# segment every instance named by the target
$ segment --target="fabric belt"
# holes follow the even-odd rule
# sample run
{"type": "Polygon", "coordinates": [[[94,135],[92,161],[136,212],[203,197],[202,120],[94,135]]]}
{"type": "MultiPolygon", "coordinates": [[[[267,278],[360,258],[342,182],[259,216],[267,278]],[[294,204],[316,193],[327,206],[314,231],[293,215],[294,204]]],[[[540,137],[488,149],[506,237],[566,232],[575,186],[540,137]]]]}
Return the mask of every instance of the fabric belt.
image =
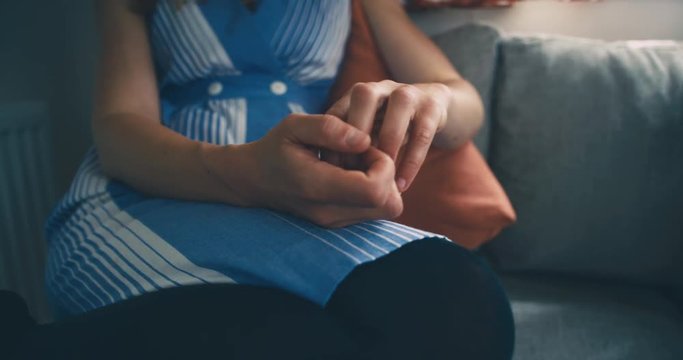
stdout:
{"type": "MultiPolygon", "coordinates": [[[[248,75],[223,76],[200,79],[182,84],[167,84],[161,88],[161,98],[176,107],[182,107],[211,100],[218,100],[232,98],[282,98],[287,101],[292,101],[304,104],[318,105],[323,106],[326,102],[329,89],[332,83],[332,79],[320,80],[310,84],[302,85],[288,79],[279,78],[271,74],[252,74],[248,75]]],[[[319,109],[310,109],[316,111],[319,109]]]]}

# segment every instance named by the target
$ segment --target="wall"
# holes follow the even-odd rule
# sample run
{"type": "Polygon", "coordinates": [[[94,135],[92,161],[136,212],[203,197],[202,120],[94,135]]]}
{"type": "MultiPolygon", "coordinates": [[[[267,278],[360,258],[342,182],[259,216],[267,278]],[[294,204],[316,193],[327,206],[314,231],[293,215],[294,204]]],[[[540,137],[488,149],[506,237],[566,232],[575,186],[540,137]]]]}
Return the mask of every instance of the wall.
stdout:
{"type": "Polygon", "coordinates": [[[52,158],[56,172],[56,191],[60,194],[66,189],[82,155],[90,144],[89,117],[90,110],[91,78],[95,57],[95,26],[92,14],[92,1],[82,0],[3,0],[0,4],[0,87],[0,105],[25,101],[43,102],[47,104],[51,121],[52,158]]]}
{"type": "Polygon", "coordinates": [[[506,31],[513,32],[540,32],[610,40],[643,39],[671,39],[683,41],[683,0],[605,0],[601,2],[571,2],[531,0],[524,0],[510,8],[458,9],[447,9],[413,13],[412,18],[427,34],[439,33],[467,22],[477,21],[492,24],[506,31]]]}
{"type": "MultiPolygon", "coordinates": [[[[91,0],[0,0],[0,113],[10,113],[19,103],[39,109],[47,109],[49,136],[46,142],[42,140],[32,149],[35,153],[45,145],[49,148],[48,158],[55,173],[50,176],[41,176],[35,181],[18,188],[21,193],[18,198],[34,198],[29,195],[39,193],[62,194],[69,184],[84,152],[90,145],[89,119],[92,89],[92,74],[95,61],[95,34],[91,0]]],[[[37,254],[44,251],[42,235],[43,216],[53,207],[58,197],[48,195],[49,204],[33,217],[18,225],[20,206],[13,207],[9,199],[0,199],[0,230],[20,226],[32,229],[10,238],[0,237],[0,248],[19,256],[15,264],[30,264],[37,254]],[[27,245],[22,247],[12,245],[20,244],[27,245]]],[[[0,288],[10,288],[21,293],[27,300],[35,317],[40,321],[50,320],[49,310],[42,292],[42,269],[30,274],[17,269],[11,269],[24,275],[21,284],[12,284],[11,278],[0,276],[0,288]]],[[[19,117],[12,118],[18,121],[31,121],[30,117],[19,117]]],[[[8,170],[15,176],[21,169],[8,170]]],[[[1,176],[9,175],[6,171],[1,176]]]]}

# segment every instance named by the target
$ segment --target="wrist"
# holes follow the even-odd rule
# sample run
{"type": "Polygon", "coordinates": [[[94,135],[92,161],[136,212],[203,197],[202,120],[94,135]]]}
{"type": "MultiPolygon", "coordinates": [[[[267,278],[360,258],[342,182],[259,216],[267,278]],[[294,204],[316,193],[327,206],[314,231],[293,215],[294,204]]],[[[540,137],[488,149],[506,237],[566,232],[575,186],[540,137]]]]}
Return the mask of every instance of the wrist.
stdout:
{"type": "Polygon", "coordinates": [[[250,167],[246,158],[245,145],[217,145],[205,143],[200,143],[199,150],[199,156],[201,165],[204,172],[217,186],[216,196],[218,201],[233,205],[249,207],[254,206],[254,202],[249,184],[253,182],[250,173],[250,167]]]}
{"type": "Polygon", "coordinates": [[[443,84],[447,91],[443,98],[445,102],[444,106],[445,112],[443,115],[444,120],[443,127],[436,132],[433,143],[437,147],[451,149],[456,149],[469,140],[474,136],[481,125],[483,120],[483,108],[478,93],[470,83],[463,79],[459,79],[445,82],[443,84]]]}

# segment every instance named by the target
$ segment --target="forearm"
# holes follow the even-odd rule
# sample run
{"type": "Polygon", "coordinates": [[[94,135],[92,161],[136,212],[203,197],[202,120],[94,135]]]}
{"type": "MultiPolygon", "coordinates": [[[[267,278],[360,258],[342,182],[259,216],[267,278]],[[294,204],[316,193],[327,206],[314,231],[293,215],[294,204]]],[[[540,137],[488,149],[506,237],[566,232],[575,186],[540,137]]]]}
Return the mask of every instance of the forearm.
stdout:
{"type": "Polygon", "coordinates": [[[240,205],[245,204],[240,188],[245,171],[238,147],[221,147],[192,141],[163,126],[160,121],[157,81],[155,75],[144,17],[129,10],[127,1],[105,1],[97,1],[102,44],[93,122],[94,137],[104,172],[111,177],[122,181],[142,192],[150,195],[182,199],[223,202],[240,205]]]}
{"type": "Polygon", "coordinates": [[[93,124],[94,137],[104,172],[109,176],[119,180],[146,194],[180,199],[221,202],[239,205],[247,205],[246,200],[239,190],[244,173],[239,146],[224,147],[193,141],[168,129],[159,123],[135,114],[110,114],[97,119],[93,124]],[[234,170],[232,177],[227,179],[216,171],[219,166],[234,170]]]}

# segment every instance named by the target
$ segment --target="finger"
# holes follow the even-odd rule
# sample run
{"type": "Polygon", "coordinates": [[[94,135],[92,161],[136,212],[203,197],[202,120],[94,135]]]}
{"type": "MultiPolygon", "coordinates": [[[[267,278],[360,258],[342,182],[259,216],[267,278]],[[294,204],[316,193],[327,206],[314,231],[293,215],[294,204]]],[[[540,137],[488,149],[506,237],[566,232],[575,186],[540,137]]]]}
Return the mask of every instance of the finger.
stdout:
{"type": "Polygon", "coordinates": [[[348,226],[359,222],[382,219],[385,220],[391,220],[401,215],[403,208],[403,200],[398,190],[394,184],[393,189],[385,204],[381,208],[362,209],[340,208],[337,213],[339,216],[337,220],[327,226],[334,228],[348,226]]]}
{"type": "Polygon", "coordinates": [[[307,208],[300,208],[289,210],[290,212],[307,219],[317,225],[328,228],[338,228],[364,221],[384,219],[381,209],[354,207],[348,207],[316,204],[307,208]]]}
{"type": "MultiPolygon", "coordinates": [[[[351,102],[351,90],[349,90],[327,110],[326,114],[335,116],[345,121],[351,102]]],[[[355,160],[351,156],[337,153],[336,155],[327,154],[327,158],[329,163],[333,164],[346,169],[355,169],[355,160]]]]}
{"type": "Polygon", "coordinates": [[[346,170],[322,161],[309,160],[309,166],[300,171],[301,183],[305,187],[302,191],[307,200],[322,204],[339,204],[372,207],[380,206],[386,202],[386,197],[394,183],[395,166],[392,160],[386,154],[376,149],[372,148],[362,156],[365,165],[364,171],[352,170],[346,170]]]}
{"type": "Polygon", "coordinates": [[[418,115],[412,122],[413,126],[402,160],[398,166],[396,182],[400,192],[403,192],[408,189],[418,172],[423,163],[433,140],[436,129],[436,121],[429,116],[422,116],[418,115]]]}
{"type": "Polygon", "coordinates": [[[384,185],[369,179],[367,175],[361,171],[355,170],[346,170],[316,159],[305,158],[309,162],[299,169],[297,185],[299,184],[297,191],[300,197],[311,203],[349,205],[367,207],[375,206],[384,193],[388,183],[385,179],[384,185]]]}
{"type": "Polygon", "coordinates": [[[350,103],[350,99],[351,91],[348,91],[343,97],[338,100],[327,110],[326,114],[332,115],[344,120],[346,119],[348,110],[350,103]]]}
{"type": "Polygon", "coordinates": [[[358,83],[350,90],[350,102],[346,116],[346,122],[354,126],[358,129],[368,134],[372,131],[375,115],[388,95],[389,90],[387,86],[376,83],[358,83]]]}
{"type": "Polygon", "coordinates": [[[396,168],[392,159],[385,153],[375,148],[370,147],[367,152],[363,153],[360,157],[366,176],[372,181],[388,184],[393,183],[396,168]]]}
{"type": "Polygon", "coordinates": [[[367,150],[370,144],[370,140],[369,136],[343,121],[336,116],[328,115],[304,115],[298,114],[290,116],[283,121],[283,126],[286,132],[286,137],[291,141],[295,143],[322,148],[329,150],[347,153],[361,153],[367,150]]]}
{"type": "Polygon", "coordinates": [[[385,152],[394,160],[396,160],[398,152],[404,141],[411,120],[415,113],[415,108],[417,101],[417,93],[408,86],[403,86],[394,90],[389,97],[386,111],[379,134],[379,140],[378,145],[379,149],[385,152]]]}
{"type": "Polygon", "coordinates": [[[396,218],[402,213],[403,207],[403,202],[399,192],[395,188],[393,193],[382,207],[371,208],[353,207],[348,207],[332,205],[325,205],[313,207],[307,212],[307,217],[319,225],[331,228],[339,228],[365,221],[384,219],[389,220],[396,218]]]}
{"type": "MultiPolygon", "coordinates": [[[[385,178],[381,188],[386,192],[373,200],[375,204],[363,205],[358,205],[334,203],[327,202],[323,203],[313,203],[306,210],[308,217],[313,219],[318,224],[329,227],[340,227],[362,221],[378,219],[392,219],[400,215],[403,210],[403,200],[393,179],[393,170],[384,173],[375,175],[385,178]]],[[[376,167],[387,165],[391,166],[394,163],[382,152],[376,149],[376,154],[370,154],[364,159],[376,167]]]]}

